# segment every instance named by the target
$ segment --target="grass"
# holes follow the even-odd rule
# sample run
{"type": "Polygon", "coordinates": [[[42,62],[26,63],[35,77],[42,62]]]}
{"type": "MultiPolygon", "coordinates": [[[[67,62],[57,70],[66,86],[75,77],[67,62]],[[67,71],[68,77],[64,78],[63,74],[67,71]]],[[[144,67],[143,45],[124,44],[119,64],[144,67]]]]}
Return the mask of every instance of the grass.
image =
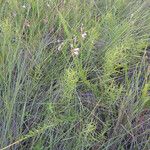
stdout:
{"type": "Polygon", "coordinates": [[[150,34],[150,16],[149,1],[135,0],[78,0],[25,0],[8,0],[6,1],[0,0],[0,128],[0,150],[18,149],[49,150],[132,150],[146,150],[150,149],[150,101],[150,83],[149,79],[150,67],[150,34]]]}

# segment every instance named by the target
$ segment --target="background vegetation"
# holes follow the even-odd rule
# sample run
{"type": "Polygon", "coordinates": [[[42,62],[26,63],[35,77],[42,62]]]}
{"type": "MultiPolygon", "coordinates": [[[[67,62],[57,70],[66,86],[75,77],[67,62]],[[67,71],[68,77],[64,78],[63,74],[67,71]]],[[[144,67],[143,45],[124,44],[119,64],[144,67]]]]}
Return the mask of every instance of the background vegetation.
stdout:
{"type": "Polygon", "coordinates": [[[150,149],[150,105],[149,99],[150,89],[150,82],[149,78],[150,68],[150,0],[0,0],[0,150],[26,150],[30,149],[35,150],[135,150],[146,150],[150,149]]]}

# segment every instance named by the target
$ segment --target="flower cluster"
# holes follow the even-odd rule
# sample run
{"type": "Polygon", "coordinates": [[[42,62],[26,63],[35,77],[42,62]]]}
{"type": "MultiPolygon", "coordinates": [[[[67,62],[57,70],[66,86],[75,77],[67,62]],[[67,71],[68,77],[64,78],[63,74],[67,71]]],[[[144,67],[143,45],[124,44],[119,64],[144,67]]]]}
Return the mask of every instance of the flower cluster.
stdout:
{"type": "MultiPolygon", "coordinates": [[[[71,50],[72,57],[73,56],[78,56],[80,51],[80,48],[79,47],[75,47],[73,46],[77,43],[77,39],[76,35],[73,39],[73,43],[75,44],[70,44],[71,50]]],[[[83,24],[82,24],[80,29],[81,37],[84,41],[85,40],[87,36],[87,32],[85,31],[84,30],[83,24]]]]}

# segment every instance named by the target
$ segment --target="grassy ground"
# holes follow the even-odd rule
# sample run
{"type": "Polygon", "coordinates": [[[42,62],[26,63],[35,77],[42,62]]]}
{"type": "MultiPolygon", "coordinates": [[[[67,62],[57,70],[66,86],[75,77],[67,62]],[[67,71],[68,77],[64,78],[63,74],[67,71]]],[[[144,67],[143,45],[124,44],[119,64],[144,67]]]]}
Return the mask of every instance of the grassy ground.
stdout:
{"type": "Polygon", "coordinates": [[[26,150],[30,149],[35,150],[150,150],[150,81],[149,79],[150,67],[150,5],[149,0],[25,0],[0,0],[0,150],[26,150]]]}

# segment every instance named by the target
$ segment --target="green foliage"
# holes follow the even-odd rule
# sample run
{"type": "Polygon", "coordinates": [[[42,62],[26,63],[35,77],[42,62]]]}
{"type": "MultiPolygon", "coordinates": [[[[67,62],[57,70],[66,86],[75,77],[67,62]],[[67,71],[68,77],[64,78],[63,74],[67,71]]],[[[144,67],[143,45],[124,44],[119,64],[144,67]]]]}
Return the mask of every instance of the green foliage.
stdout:
{"type": "Polygon", "coordinates": [[[140,0],[81,0],[21,0],[0,0],[0,128],[0,149],[29,149],[38,150],[42,149],[49,150],[67,150],[130,149],[150,149],[149,141],[148,137],[150,108],[149,99],[150,84],[149,79],[149,53],[150,49],[149,41],[150,25],[149,27],[150,17],[149,2],[140,0]]]}

